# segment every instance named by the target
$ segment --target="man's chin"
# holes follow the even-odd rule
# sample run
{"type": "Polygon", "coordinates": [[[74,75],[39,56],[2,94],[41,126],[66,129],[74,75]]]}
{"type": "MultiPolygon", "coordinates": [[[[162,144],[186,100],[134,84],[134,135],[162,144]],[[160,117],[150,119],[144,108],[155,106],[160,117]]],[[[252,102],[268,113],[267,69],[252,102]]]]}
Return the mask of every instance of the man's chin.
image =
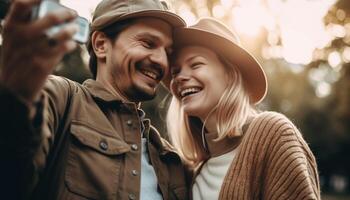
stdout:
{"type": "Polygon", "coordinates": [[[148,101],[154,99],[156,95],[155,91],[153,94],[143,93],[139,93],[136,98],[135,101],[140,101],[138,102],[144,101],[148,101]]]}
{"type": "Polygon", "coordinates": [[[156,91],[148,88],[133,87],[135,88],[129,92],[128,96],[129,100],[136,102],[146,101],[154,99],[156,95],[156,91]]]}

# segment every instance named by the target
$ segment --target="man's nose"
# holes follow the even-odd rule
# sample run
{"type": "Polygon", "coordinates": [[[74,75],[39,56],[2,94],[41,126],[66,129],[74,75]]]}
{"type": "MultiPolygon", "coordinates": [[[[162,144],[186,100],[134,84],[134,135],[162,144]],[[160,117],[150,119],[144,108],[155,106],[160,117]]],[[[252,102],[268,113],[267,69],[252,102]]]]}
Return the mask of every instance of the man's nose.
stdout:
{"type": "Polygon", "coordinates": [[[167,74],[168,68],[168,57],[166,53],[165,49],[161,48],[154,50],[151,55],[150,58],[152,62],[156,63],[163,68],[163,69],[167,74]]]}

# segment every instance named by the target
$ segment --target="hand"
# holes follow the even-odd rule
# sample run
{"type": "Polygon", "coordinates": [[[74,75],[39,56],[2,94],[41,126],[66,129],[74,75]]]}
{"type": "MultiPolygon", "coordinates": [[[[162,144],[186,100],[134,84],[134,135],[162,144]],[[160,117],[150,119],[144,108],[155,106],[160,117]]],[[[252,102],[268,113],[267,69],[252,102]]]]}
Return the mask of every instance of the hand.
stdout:
{"type": "Polygon", "coordinates": [[[1,60],[0,64],[1,68],[0,73],[0,83],[9,89],[17,95],[30,103],[34,101],[38,96],[48,76],[66,53],[75,49],[77,44],[71,39],[78,29],[73,23],[66,26],[56,34],[49,38],[45,35],[45,31],[49,28],[62,23],[72,21],[77,15],[74,11],[66,9],[57,10],[39,19],[32,21],[30,18],[32,7],[39,4],[42,0],[13,0],[10,10],[4,22],[3,31],[3,43],[1,60]]]}

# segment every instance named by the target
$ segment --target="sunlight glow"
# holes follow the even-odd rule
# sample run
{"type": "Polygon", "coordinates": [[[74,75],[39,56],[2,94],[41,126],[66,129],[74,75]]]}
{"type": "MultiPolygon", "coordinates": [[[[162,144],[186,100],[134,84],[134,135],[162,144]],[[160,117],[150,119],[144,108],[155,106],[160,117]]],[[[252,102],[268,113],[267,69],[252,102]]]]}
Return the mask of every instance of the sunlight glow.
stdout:
{"type": "Polygon", "coordinates": [[[334,68],[335,67],[337,67],[340,63],[341,65],[342,60],[339,52],[335,51],[331,53],[330,53],[328,57],[328,62],[330,66],[334,68]]]}
{"type": "Polygon", "coordinates": [[[207,1],[205,0],[194,0],[194,5],[196,5],[197,12],[200,17],[209,16],[209,12],[207,4],[207,1]]]}
{"type": "Polygon", "coordinates": [[[322,81],[324,82],[320,82],[317,86],[316,89],[315,93],[316,91],[316,96],[320,98],[323,98],[327,96],[331,93],[331,85],[329,83],[322,81]]]}
{"type": "MultiPolygon", "coordinates": [[[[343,38],[343,41],[350,44],[350,23],[344,27],[336,24],[331,24],[325,27],[323,20],[329,9],[338,0],[237,0],[219,0],[213,7],[212,12],[215,18],[224,19],[228,19],[227,23],[232,25],[239,35],[244,35],[254,40],[262,36],[262,30],[267,31],[268,37],[268,43],[271,47],[266,47],[262,50],[265,57],[272,58],[283,58],[291,64],[307,64],[315,60],[314,51],[317,49],[322,49],[330,45],[330,42],[335,38],[343,38]]],[[[188,25],[192,25],[197,21],[197,17],[202,17],[209,16],[207,1],[203,0],[194,0],[196,14],[191,9],[187,1],[166,0],[171,4],[176,5],[176,12],[186,21],[188,25]]],[[[79,14],[91,21],[91,14],[94,9],[101,0],[77,0],[73,1],[69,0],[61,0],[61,3],[76,10],[79,14]]],[[[349,63],[349,50],[343,51],[341,56],[333,54],[328,57],[329,62],[334,66],[339,64],[339,56],[349,63]]],[[[338,9],[336,13],[337,19],[341,21],[346,19],[346,11],[338,9]]]]}
{"type": "Polygon", "coordinates": [[[92,20],[92,14],[94,10],[97,5],[101,0],[89,0],[79,1],[73,0],[75,1],[69,0],[61,0],[60,3],[68,7],[76,10],[80,16],[84,17],[90,21],[92,20]]]}
{"type": "Polygon", "coordinates": [[[187,5],[183,4],[182,4],[179,9],[179,15],[185,20],[188,25],[190,25],[194,24],[197,20],[195,15],[191,12],[189,7],[187,5]]]}
{"type": "Polygon", "coordinates": [[[234,2],[233,0],[220,0],[220,4],[226,8],[229,8],[233,6],[234,2]]]}
{"type": "Polygon", "coordinates": [[[336,13],[336,16],[338,20],[343,21],[346,17],[346,12],[344,10],[340,9],[338,9],[336,13]]]}
{"type": "Polygon", "coordinates": [[[238,32],[252,37],[258,35],[261,29],[264,25],[264,23],[269,24],[268,26],[272,26],[273,22],[270,21],[271,18],[268,17],[266,11],[265,13],[261,6],[257,5],[249,5],[247,6],[241,7],[237,7],[232,10],[232,21],[233,25],[238,32]]]}
{"type": "Polygon", "coordinates": [[[342,54],[342,57],[344,61],[345,62],[349,63],[350,61],[350,47],[345,47],[342,54]]]}
{"type": "Polygon", "coordinates": [[[324,26],[323,20],[323,16],[327,13],[328,9],[331,4],[319,1],[295,0],[291,1],[287,1],[282,5],[282,10],[280,18],[281,33],[282,41],[284,47],[284,51],[283,53],[285,58],[288,62],[295,63],[307,64],[312,61],[312,53],[315,48],[322,48],[326,46],[331,39],[327,33],[324,26]]]}
{"type": "Polygon", "coordinates": [[[345,37],[346,33],[346,31],[345,27],[338,24],[331,24],[333,23],[329,24],[326,28],[329,33],[334,37],[341,38],[345,37]]]}
{"type": "Polygon", "coordinates": [[[225,15],[227,11],[226,11],[225,7],[219,4],[217,6],[216,4],[213,8],[213,13],[214,17],[219,18],[223,18],[225,15]]]}
{"type": "Polygon", "coordinates": [[[282,30],[283,55],[283,56],[288,62],[296,64],[308,64],[312,59],[312,55],[314,48],[314,47],[309,38],[305,35],[298,31],[291,29],[290,30],[288,26],[282,30]]]}

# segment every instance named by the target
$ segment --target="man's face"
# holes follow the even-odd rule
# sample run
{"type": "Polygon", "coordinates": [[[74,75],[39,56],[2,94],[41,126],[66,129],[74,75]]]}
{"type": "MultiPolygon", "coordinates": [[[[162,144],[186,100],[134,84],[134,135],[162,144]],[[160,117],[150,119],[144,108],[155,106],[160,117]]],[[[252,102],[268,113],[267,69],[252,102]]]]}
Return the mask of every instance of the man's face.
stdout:
{"type": "Polygon", "coordinates": [[[106,62],[108,81],[116,90],[131,101],[141,101],[153,99],[156,93],[156,88],[160,82],[168,73],[168,56],[171,52],[172,38],[172,29],[169,24],[162,20],[154,18],[137,19],[133,24],[122,31],[114,42],[110,42],[109,50],[106,55],[106,62]]]}

